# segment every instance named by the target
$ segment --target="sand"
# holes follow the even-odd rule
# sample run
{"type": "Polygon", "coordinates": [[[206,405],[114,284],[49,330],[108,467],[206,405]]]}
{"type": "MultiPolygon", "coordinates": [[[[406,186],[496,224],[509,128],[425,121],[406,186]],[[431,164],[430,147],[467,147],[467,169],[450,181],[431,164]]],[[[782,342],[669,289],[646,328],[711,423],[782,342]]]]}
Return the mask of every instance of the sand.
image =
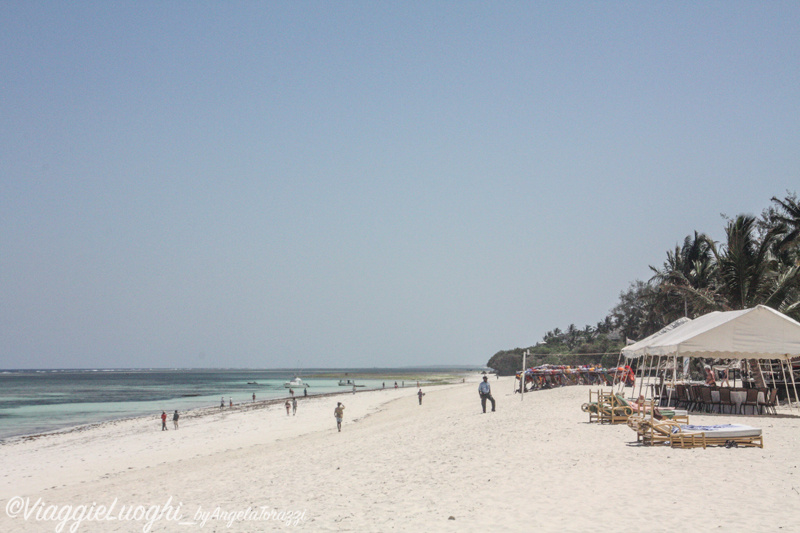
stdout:
{"type": "Polygon", "coordinates": [[[765,448],[677,450],[636,445],[634,433],[626,426],[591,425],[579,406],[588,399],[589,387],[574,386],[528,394],[523,401],[512,392],[513,378],[490,381],[499,410],[482,414],[477,389],[478,375],[463,384],[428,387],[421,407],[412,388],[299,400],[297,416],[287,416],[282,404],[185,416],[179,430],[161,431],[157,412],[150,418],[107,423],[80,431],[0,444],[0,531],[56,531],[57,525],[79,531],[435,531],[665,531],[800,531],[800,418],[711,415],[692,415],[692,423],[709,424],[735,422],[763,428],[765,448]],[[332,412],[338,400],[346,405],[342,433],[337,432],[332,412]],[[77,515],[82,504],[98,514],[80,523],[63,518],[77,515]],[[18,508],[27,501],[30,514],[26,519],[18,508]],[[99,508],[113,506],[109,515],[99,508]]]}

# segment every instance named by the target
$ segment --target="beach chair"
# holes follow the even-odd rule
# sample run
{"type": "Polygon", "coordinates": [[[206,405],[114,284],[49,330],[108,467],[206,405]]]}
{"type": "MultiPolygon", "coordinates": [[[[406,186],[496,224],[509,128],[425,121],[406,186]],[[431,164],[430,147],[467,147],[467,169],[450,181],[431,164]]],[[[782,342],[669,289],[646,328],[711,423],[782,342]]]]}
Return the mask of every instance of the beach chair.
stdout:
{"type": "Polygon", "coordinates": [[[696,426],[680,424],[674,421],[649,419],[640,424],[642,435],[641,441],[648,445],[668,445],[674,448],[706,448],[710,446],[719,446],[756,447],[763,448],[763,438],[761,429],[739,424],[732,424],[709,426],[696,426]]]}
{"type": "Polygon", "coordinates": [[[618,424],[627,422],[629,416],[633,415],[634,409],[620,394],[610,394],[604,397],[605,401],[598,405],[600,413],[600,423],[618,424]]]}
{"type": "Polygon", "coordinates": [[[603,394],[601,390],[594,391],[590,389],[589,394],[589,402],[582,404],[581,408],[583,412],[589,413],[589,423],[598,422],[599,420],[599,411],[598,407],[600,395],[603,394]]]}

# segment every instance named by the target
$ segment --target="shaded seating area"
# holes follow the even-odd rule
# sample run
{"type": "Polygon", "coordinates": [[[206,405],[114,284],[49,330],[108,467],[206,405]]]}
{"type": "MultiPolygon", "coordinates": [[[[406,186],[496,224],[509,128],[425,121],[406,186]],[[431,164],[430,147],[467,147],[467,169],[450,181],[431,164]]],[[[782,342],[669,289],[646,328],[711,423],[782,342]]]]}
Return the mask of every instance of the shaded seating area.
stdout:
{"type": "Polygon", "coordinates": [[[636,367],[638,392],[634,391],[633,396],[644,394],[664,406],[719,413],[756,414],[776,413],[779,400],[776,386],[779,375],[785,388],[787,407],[794,409],[791,398],[798,398],[793,368],[794,361],[800,359],[800,323],[769,307],[759,305],[753,308],[731,311],[715,311],[693,319],[686,317],[679,319],[646,338],[621,349],[620,361],[625,361],[636,367]],[[692,359],[705,360],[705,386],[697,380],[697,370],[692,370],[692,359]],[[729,377],[735,387],[737,372],[742,384],[742,388],[730,387],[729,377]],[[718,387],[716,381],[720,376],[715,371],[722,372],[722,388],[718,387]],[[768,370],[764,370],[763,364],[769,364],[768,370]]]}
{"type": "Polygon", "coordinates": [[[778,389],[744,388],[709,386],[697,384],[685,385],[677,384],[674,389],[674,394],[669,394],[672,398],[671,402],[663,402],[667,406],[673,403],[675,408],[685,407],[689,411],[700,411],[708,413],[742,414],[749,415],[761,415],[769,412],[776,413],[778,389]]]}

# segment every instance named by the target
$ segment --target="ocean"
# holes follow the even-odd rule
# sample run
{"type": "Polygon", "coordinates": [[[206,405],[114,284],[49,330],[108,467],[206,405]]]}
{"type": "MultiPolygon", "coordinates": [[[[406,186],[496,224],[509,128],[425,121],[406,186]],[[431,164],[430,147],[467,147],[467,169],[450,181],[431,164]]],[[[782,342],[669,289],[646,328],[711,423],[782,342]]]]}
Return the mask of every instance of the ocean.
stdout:
{"type": "MultiPolygon", "coordinates": [[[[227,405],[231,398],[235,404],[252,401],[253,393],[260,400],[288,397],[290,392],[283,384],[299,374],[289,370],[145,369],[102,370],[0,370],[0,441],[15,436],[37,434],[75,426],[123,418],[206,407],[218,406],[223,396],[227,405]]],[[[405,380],[405,386],[415,386],[417,377],[439,373],[457,373],[453,368],[443,369],[428,368],[420,369],[405,368],[401,369],[306,369],[299,375],[308,386],[308,395],[348,391],[350,387],[338,386],[338,377],[357,376],[358,391],[394,386],[394,380],[385,376],[411,376],[412,380],[405,380]]],[[[295,394],[302,396],[304,391],[295,389],[295,394]]]]}

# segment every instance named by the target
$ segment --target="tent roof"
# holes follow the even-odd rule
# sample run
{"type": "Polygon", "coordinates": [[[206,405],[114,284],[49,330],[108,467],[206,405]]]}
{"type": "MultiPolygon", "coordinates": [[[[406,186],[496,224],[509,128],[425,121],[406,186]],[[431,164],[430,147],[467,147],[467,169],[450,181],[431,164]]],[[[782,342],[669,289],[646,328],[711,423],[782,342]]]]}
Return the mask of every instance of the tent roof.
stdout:
{"type": "Polygon", "coordinates": [[[713,312],[674,327],[674,323],[645,339],[622,349],[623,355],[628,358],[640,357],[644,355],[739,359],[787,359],[800,356],[800,323],[768,307],[760,305],[750,309],[725,312],[713,312]]]}

